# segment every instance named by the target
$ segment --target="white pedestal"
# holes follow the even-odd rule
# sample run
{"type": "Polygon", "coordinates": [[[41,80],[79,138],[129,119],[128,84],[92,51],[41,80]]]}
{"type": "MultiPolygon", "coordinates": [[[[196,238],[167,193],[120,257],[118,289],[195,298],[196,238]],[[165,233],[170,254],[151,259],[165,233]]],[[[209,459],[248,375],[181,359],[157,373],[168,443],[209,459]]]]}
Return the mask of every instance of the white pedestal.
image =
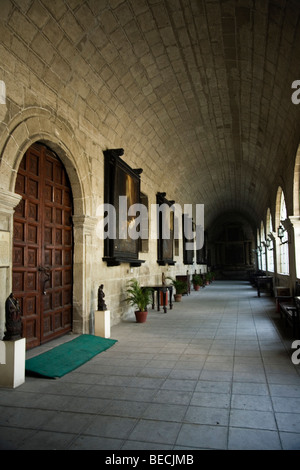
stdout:
{"type": "Polygon", "coordinates": [[[25,369],[26,347],[26,339],[24,338],[19,340],[13,341],[4,341],[3,343],[5,344],[6,350],[5,364],[0,364],[0,387],[13,388],[19,387],[21,385],[25,382],[25,369]]]}
{"type": "Polygon", "coordinates": [[[110,332],[110,311],[95,311],[95,336],[103,337],[106,338],[110,338],[111,333],[110,332]]]}

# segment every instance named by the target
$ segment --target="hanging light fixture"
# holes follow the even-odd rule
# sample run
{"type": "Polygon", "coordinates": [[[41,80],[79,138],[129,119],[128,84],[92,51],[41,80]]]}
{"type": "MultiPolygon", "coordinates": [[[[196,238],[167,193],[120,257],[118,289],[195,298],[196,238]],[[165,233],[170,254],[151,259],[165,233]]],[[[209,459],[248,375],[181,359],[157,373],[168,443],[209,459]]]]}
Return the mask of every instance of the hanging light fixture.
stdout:
{"type": "Polygon", "coordinates": [[[285,230],[282,225],[279,225],[278,230],[278,239],[279,237],[282,243],[282,238],[283,240],[285,230]]]}

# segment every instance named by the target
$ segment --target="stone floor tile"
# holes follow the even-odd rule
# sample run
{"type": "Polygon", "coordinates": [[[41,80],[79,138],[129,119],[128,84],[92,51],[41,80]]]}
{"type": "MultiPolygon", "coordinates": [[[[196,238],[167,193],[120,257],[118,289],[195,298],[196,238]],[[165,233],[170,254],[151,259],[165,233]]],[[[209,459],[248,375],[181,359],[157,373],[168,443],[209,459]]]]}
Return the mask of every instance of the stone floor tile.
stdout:
{"type": "Polygon", "coordinates": [[[221,393],[199,392],[194,392],[190,403],[191,405],[209,407],[219,408],[223,408],[228,409],[230,406],[230,394],[228,393],[221,393]]]}
{"type": "Polygon", "coordinates": [[[300,396],[299,398],[291,397],[281,397],[273,396],[272,399],[275,412],[290,413],[295,413],[296,410],[300,410],[300,396]]]}
{"type": "Polygon", "coordinates": [[[280,436],[283,450],[300,450],[300,434],[298,433],[284,432],[280,432],[280,436]]]}
{"type": "Polygon", "coordinates": [[[231,386],[232,388],[231,382],[216,381],[204,380],[199,380],[195,388],[195,392],[201,392],[214,393],[229,394],[231,391],[231,386]]]}
{"type": "Polygon", "coordinates": [[[168,390],[189,391],[194,391],[196,384],[196,380],[192,380],[184,379],[185,380],[179,379],[173,379],[167,378],[169,379],[166,379],[161,387],[162,390],[168,390]]]}
{"type": "Polygon", "coordinates": [[[235,428],[229,427],[228,450],[282,450],[280,439],[277,431],[264,430],[256,429],[235,428]]]}
{"type": "Polygon", "coordinates": [[[159,403],[188,405],[192,397],[193,393],[193,392],[189,391],[167,390],[159,390],[153,398],[152,402],[159,403]]]}
{"type": "Polygon", "coordinates": [[[267,384],[263,383],[247,382],[233,382],[232,389],[232,393],[237,394],[253,395],[256,396],[267,395],[270,393],[269,392],[267,384]]]}
{"type": "Polygon", "coordinates": [[[217,449],[221,450],[227,449],[227,438],[228,430],[227,426],[214,426],[198,424],[183,424],[177,439],[176,444],[178,446],[186,446],[193,447],[196,449],[217,449]]]}
{"type": "Polygon", "coordinates": [[[167,444],[172,445],[175,443],[181,424],[176,422],[152,420],[141,419],[130,434],[129,440],[143,441],[147,442],[151,442],[159,444],[167,444]]]}
{"type": "Polygon", "coordinates": [[[215,425],[228,426],[229,420],[229,410],[222,408],[205,407],[199,406],[189,406],[185,416],[184,421],[188,423],[204,424],[209,425],[215,425]]]}
{"type": "Polygon", "coordinates": [[[300,413],[298,413],[299,409],[295,409],[293,413],[275,413],[278,429],[281,431],[285,431],[287,432],[298,433],[300,437],[300,413]]]}
{"type": "Polygon", "coordinates": [[[276,397],[274,396],[281,397],[290,397],[299,398],[300,396],[300,385],[290,384],[270,384],[269,389],[270,387],[270,392],[271,396],[276,397]]]}
{"type": "Polygon", "coordinates": [[[264,396],[253,395],[238,394],[233,394],[231,400],[231,408],[242,409],[247,410],[266,411],[273,412],[272,402],[269,396],[264,396]]]}
{"type": "Polygon", "coordinates": [[[124,417],[106,416],[99,415],[91,419],[90,423],[81,434],[84,435],[101,436],[99,437],[112,438],[123,439],[127,438],[130,433],[134,427],[137,421],[136,419],[124,417]]]}
{"type": "Polygon", "coordinates": [[[114,451],[121,449],[124,441],[121,439],[115,439],[99,437],[91,436],[80,435],[74,439],[70,445],[69,444],[68,450],[104,450],[102,449],[114,451]]]}
{"type": "Polygon", "coordinates": [[[115,400],[111,400],[109,404],[105,408],[102,412],[109,416],[115,416],[135,418],[139,418],[147,407],[148,403],[136,401],[115,400]]]}
{"type": "Polygon", "coordinates": [[[27,438],[24,442],[18,449],[21,450],[63,450],[68,449],[72,442],[76,436],[75,434],[71,434],[56,432],[51,432],[39,430],[39,431],[27,438]]]}
{"type": "Polygon", "coordinates": [[[232,408],[230,412],[230,427],[242,427],[260,429],[273,430],[277,430],[275,418],[273,413],[268,411],[262,411],[243,409],[236,409],[232,408]]]}
{"type": "Polygon", "coordinates": [[[182,421],[188,408],[188,405],[171,404],[151,403],[153,404],[148,404],[142,416],[142,417],[146,419],[159,420],[167,421],[182,422],[182,421]]]}
{"type": "Polygon", "coordinates": [[[163,444],[155,442],[149,442],[130,440],[128,440],[122,445],[121,450],[123,451],[127,451],[131,450],[138,451],[149,451],[170,450],[170,447],[174,447],[167,444],[163,444]]]}
{"type": "Polygon", "coordinates": [[[61,412],[55,412],[53,416],[40,425],[39,429],[46,431],[58,432],[62,433],[77,434],[81,433],[94,418],[92,414],[81,413],[65,412],[59,411],[61,412]]]}

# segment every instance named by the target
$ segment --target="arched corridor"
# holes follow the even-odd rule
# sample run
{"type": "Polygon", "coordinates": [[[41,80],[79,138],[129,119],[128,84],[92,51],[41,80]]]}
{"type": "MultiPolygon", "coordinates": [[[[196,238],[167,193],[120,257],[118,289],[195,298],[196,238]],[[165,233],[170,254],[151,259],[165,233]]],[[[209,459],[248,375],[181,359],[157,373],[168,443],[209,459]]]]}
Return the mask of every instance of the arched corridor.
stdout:
{"type": "Polygon", "coordinates": [[[0,352],[3,348],[11,293],[19,301],[18,324],[23,328],[18,337],[29,356],[78,335],[95,335],[95,318],[99,308],[99,286],[105,298],[107,318],[118,344],[61,380],[52,382],[26,377],[26,383],[14,391],[0,388],[1,436],[10,447],[23,448],[185,448],[226,449],[237,448],[300,449],[300,407],[299,365],[291,362],[291,343],[295,339],[276,313],[274,299],[257,293],[247,280],[262,270],[277,293],[282,287],[295,297],[300,279],[300,0],[34,0],[0,0],[0,352]],[[153,286],[159,290],[176,278],[184,278],[190,295],[164,315],[151,310],[146,325],[133,324],[134,307],[126,302],[128,283],[135,279],[142,288],[153,286]],[[47,194],[45,159],[33,177],[32,168],[23,169],[24,157],[37,144],[58,157],[67,186],[51,180],[51,195],[47,194]],[[198,276],[202,282],[214,272],[215,282],[199,292],[193,291],[193,277],[198,276]],[[55,194],[68,194],[73,196],[67,205],[55,200],[55,194]],[[43,196],[31,195],[38,183],[43,196]],[[21,186],[23,177],[33,184],[21,186]],[[40,231],[40,244],[34,236],[40,231]],[[27,319],[32,313],[35,323],[27,319]]]}
{"type": "Polygon", "coordinates": [[[242,278],[248,270],[267,265],[274,278],[274,284],[294,287],[299,274],[299,110],[299,29],[300,5],[298,0],[240,0],[142,1],[138,0],[78,1],[58,0],[52,4],[45,0],[7,0],[1,9],[0,42],[1,125],[0,130],[0,231],[5,239],[8,255],[0,263],[0,280],[4,287],[0,295],[0,337],[4,334],[5,320],[4,303],[12,289],[12,263],[13,213],[19,202],[15,189],[15,181],[23,156],[33,143],[42,142],[58,155],[68,174],[74,199],[74,227],[73,332],[89,333],[96,307],[98,285],[105,283],[106,298],[110,308],[112,324],[117,324],[129,311],[123,300],[126,283],[134,276],[143,284],[159,283],[164,272],[171,276],[215,269],[221,279],[242,278]],[[180,206],[191,205],[194,224],[197,205],[204,205],[205,246],[187,255],[181,240],[175,239],[171,257],[161,261],[155,238],[140,244],[132,267],[127,257],[107,256],[105,244],[97,231],[102,208],[110,189],[105,172],[105,151],[119,149],[125,165],[140,174],[140,195],[149,208],[155,204],[160,193],[180,206]],[[276,198],[280,187],[287,205],[286,220],[280,220],[276,198]],[[277,234],[280,224],[285,228],[286,246],[280,243],[277,234]],[[272,231],[266,231],[268,210],[273,220],[272,231]],[[257,241],[257,232],[263,223],[265,239],[257,241]],[[270,241],[273,247],[265,251],[264,244],[270,241]]]}

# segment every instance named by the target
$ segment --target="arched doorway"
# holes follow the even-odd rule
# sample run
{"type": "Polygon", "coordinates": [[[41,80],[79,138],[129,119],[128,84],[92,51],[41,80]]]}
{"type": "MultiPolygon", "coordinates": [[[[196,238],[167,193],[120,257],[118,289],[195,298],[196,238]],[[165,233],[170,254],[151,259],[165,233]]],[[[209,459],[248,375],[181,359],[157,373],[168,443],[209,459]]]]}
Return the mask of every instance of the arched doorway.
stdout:
{"type": "Polygon", "coordinates": [[[65,168],[56,154],[44,145],[40,143],[35,143],[26,152],[20,165],[16,181],[15,192],[23,197],[15,211],[14,218],[13,245],[13,292],[15,296],[19,300],[22,312],[23,334],[27,341],[27,350],[70,332],[72,325],[73,250],[73,229],[72,225],[73,201],[71,188],[65,168]]]}

